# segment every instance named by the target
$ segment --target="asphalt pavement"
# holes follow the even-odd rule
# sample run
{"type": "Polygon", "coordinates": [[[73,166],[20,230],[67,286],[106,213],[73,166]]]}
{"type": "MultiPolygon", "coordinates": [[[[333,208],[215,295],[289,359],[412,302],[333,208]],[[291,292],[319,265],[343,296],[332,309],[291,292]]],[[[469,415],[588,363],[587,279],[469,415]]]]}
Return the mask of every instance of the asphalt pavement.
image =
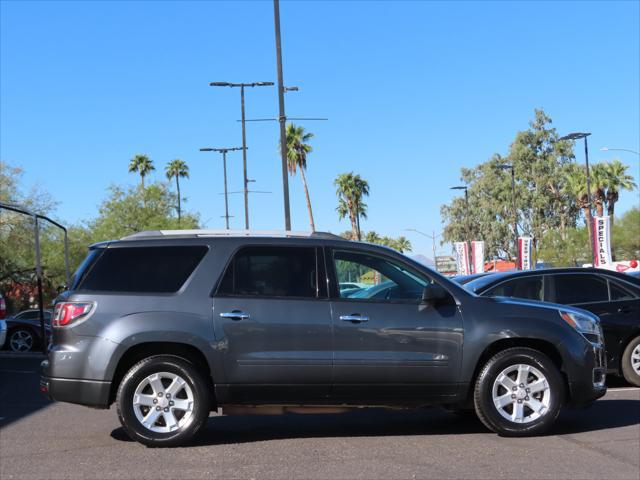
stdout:
{"type": "Polygon", "coordinates": [[[588,410],[564,411],[550,435],[531,438],[509,439],[490,433],[475,419],[462,418],[436,408],[417,411],[364,410],[341,415],[306,415],[223,417],[212,415],[203,433],[193,445],[174,449],[151,449],[131,441],[120,427],[115,410],[94,410],[84,407],[46,401],[38,392],[38,357],[23,358],[0,353],[0,476],[3,480],[27,478],[118,479],[180,479],[203,478],[238,479],[413,479],[427,478],[484,479],[640,479],[640,389],[628,388],[618,380],[605,396],[588,410]]]}

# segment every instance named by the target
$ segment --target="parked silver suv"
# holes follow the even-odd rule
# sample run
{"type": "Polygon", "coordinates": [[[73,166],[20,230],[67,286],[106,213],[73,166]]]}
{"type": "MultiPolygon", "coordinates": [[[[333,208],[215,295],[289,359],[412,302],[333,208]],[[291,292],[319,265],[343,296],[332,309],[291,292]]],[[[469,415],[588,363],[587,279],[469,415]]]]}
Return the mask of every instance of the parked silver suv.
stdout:
{"type": "Polygon", "coordinates": [[[537,435],[551,427],[563,405],[586,406],[605,393],[605,368],[600,323],[594,314],[574,308],[538,302],[480,297],[389,248],[353,242],[328,234],[265,233],[198,231],[156,231],[136,234],[121,240],[94,245],[76,273],[70,290],[57,299],[53,321],[53,346],[42,366],[41,390],[54,399],[105,409],[116,402],[120,422],[131,437],[149,446],[173,446],[185,443],[202,428],[212,409],[221,407],[224,414],[338,412],[365,406],[411,408],[438,405],[457,410],[474,409],[487,428],[506,436],[537,435]],[[358,282],[360,289],[339,289],[345,282],[358,282]]]}

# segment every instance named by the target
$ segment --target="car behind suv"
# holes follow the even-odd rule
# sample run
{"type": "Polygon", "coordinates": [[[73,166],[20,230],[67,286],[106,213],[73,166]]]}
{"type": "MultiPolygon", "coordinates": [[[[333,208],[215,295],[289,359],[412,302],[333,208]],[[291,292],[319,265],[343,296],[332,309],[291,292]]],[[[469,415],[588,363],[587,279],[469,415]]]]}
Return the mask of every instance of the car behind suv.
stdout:
{"type": "Polygon", "coordinates": [[[42,367],[41,390],[56,400],[106,409],[115,402],[121,424],[132,438],[152,447],[182,445],[201,429],[212,409],[221,408],[224,414],[332,413],[368,406],[411,408],[439,405],[455,410],[474,409],[485,426],[501,435],[518,436],[543,433],[555,421],[563,405],[586,406],[605,393],[605,365],[599,321],[594,314],[570,307],[527,301],[479,297],[424,266],[388,248],[348,241],[329,234],[264,233],[199,231],[142,232],[117,241],[94,244],[75,275],[70,290],[58,297],[53,318],[53,345],[42,367]],[[385,283],[385,296],[351,298],[340,292],[339,284],[354,280],[368,288],[385,283]]]}

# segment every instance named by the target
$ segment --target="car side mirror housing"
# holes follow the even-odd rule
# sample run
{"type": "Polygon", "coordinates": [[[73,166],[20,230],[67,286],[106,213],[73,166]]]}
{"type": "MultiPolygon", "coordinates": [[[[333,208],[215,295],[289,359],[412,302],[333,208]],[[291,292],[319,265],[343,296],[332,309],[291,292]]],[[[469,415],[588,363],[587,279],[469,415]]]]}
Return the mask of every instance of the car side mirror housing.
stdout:
{"type": "Polygon", "coordinates": [[[422,302],[426,304],[435,305],[446,302],[449,297],[449,293],[441,286],[438,284],[435,283],[428,285],[424,288],[422,296],[422,302]]]}

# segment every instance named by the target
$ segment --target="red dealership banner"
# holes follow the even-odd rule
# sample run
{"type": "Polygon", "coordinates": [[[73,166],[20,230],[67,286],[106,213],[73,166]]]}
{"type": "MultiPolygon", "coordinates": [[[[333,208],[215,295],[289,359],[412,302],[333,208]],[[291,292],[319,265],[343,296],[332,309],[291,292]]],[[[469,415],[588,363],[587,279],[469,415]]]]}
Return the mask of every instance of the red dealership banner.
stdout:
{"type": "Polygon", "coordinates": [[[611,253],[610,234],[610,222],[608,216],[596,216],[592,218],[592,235],[594,258],[594,266],[601,268],[615,268],[613,265],[611,253]]]}
{"type": "Polygon", "coordinates": [[[532,260],[533,239],[530,237],[518,237],[518,259],[517,268],[520,270],[533,270],[532,260]]]}
{"type": "Polygon", "coordinates": [[[471,262],[473,270],[473,273],[480,273],[484,272],[484,241],[471,241],[471,262]]]}
{"type": "Polygon", "coordinates": [[[467,275],[471,274],[471,270],[470,266],[469,255],[468,242],[455,242],[456,262],[457,269],[458,275],[467,275]]]}

